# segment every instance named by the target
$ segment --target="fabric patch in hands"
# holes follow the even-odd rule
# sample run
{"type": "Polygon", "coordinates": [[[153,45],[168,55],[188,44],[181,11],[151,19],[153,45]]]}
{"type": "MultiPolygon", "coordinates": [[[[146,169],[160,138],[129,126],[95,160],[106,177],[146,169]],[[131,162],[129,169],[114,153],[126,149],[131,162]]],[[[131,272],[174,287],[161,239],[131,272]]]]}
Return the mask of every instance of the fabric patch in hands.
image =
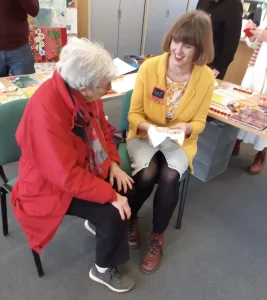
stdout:
{"type": "Polygon", "coordinates": [[[157,147],[159,145],[168,137],[176,141],[182,146],[184,141],[185,136],[185,132],[183,130],[177,129],[171,129],[167,127],[157,127],[153,125],[149,126],[148,135],[152,143],[153,147],[157,147]]]}

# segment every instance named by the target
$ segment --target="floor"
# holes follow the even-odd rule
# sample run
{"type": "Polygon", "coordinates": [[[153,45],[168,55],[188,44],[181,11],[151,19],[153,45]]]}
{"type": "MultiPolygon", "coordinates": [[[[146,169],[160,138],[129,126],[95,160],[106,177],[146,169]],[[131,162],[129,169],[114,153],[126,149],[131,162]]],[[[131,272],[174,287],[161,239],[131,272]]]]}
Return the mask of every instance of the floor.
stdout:
{"type": "MultiPolygon", "coordinates": [[[[151,229],[151,201],[148,201],[140,215],[140,224],[143,240],[143,246],[141,250],[132,252],[132,260],[123,268],[136,278],[136,288],[129,293],[122,295],[115,294],[104,287],[93,282],[88,277],[88,269],[94,262],[94,237],[84,229],[82,220],[71,217],[66,217],[53,241],[44,251],[41,256],[46,275],[42,279],[38,278],[28,246],[24,235],[9,208],[9,219],[10,235],[5,238],[0,234],[0,300],[58,300],[117,299],[121,297],[125,299],[148,299],[211,300],[263,300],[267,298],[267,200],[266,196],[267,174],[267,168],[260,176],[251,176],[246,173],[246,166],[251,162],[253,153],[251,146],[244,146],[240,157],[232,159],[226,172],[220,176],[205,184],[193,177],[190,183],[185,213],[181,231],[174,230],[177,213],[176,211],[166,235],[166,246],[164,250],[164,259],[161,268],[155,273],[149,276],[141,273],[138,265],[144,251],[149,230],[151,229]]],[[[17,165],[13,164],[7,167],[7,172],[10,177],[17,174],[17,165]]]]}

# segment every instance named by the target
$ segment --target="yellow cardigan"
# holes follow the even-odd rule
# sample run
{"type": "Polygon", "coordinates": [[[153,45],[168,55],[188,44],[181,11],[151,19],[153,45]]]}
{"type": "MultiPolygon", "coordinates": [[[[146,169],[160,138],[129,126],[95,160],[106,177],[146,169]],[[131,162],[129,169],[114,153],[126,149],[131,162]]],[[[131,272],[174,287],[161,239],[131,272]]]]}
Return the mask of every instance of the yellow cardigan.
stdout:
{"type": "MultiPolygon", "coordinates": [[[[130,125],[129,129],[128,140],[134,137],[147,137],[146,132],[142,132],[137,130],[139,124],[144,121],[159,126],[166,126],[166,96],[164,100],[165,105],[158,103],[152,99],[152,93],[155,87],[165,91],[166,89],[166,77],[169,54],[165,53],[161,55],[150,59],[142,64],[138,73],[136,82],[132,97],[128,118],[130,125]]],[[[194,66],[192,74],[185,92],[177,109],[172,119],[167,126],[172,126],[180,122],[189,123],[193,124],[193,131],[189,138],[186,138],[182,147],[188,156],[190,168],[193,174],[192,162],[197,150],[197,143],[198,135],[204,130],[207,116],[214,88],[215,81],[213,73],[209,67],[205,66],[194,66]]]]}

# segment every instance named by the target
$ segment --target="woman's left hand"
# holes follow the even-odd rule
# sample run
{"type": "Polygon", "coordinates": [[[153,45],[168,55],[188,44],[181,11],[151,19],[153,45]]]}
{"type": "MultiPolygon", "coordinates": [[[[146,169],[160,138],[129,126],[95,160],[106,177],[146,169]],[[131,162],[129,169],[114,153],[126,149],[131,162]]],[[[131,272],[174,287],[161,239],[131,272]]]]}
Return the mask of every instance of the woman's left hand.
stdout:
{"type": "Polygon", "coordinates": [[[172,129],[179,129],[184,131],[186,136],[190,136],[192,132],[193,128],[192,124],[188,123],[177,123],[176,125],[169,127],[172,129]]]}
{"type": "Polygon", "coordinates": [[[267,42],[267,31],[266,29],[262,29],[256,28],[258,29],[252,29],[250,30],[254,37],[257,37],[255,38],[262,42],[267,42]]]}
{"type": "Polygon", "coordinates": [[[118,189],[119,193],[123,187],[124,194],[126,194],[129,187],[131,189],[133,188],[132,184],[134,183],[133,179],[129,176],[122,170],[121,169],[116,162],[113,161],[111,164],[109,177],[109,181],[113,187],[115,179],[117,184],[118,189]]]}

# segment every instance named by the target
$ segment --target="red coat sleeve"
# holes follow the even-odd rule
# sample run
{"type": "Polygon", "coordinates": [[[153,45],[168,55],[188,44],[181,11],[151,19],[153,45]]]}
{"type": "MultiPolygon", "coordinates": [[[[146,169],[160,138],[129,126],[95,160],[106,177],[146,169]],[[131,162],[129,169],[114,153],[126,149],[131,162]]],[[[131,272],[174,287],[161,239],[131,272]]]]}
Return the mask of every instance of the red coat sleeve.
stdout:
{"type": "Polygon", "coordinates": [[[99,114],[101,125],[102,131],[105,137],[106,143],[108,148],[109,154],[111,161],[114,161],[117,162],[120,166],[121,160],[118,153],[117,148],[112,135],[107,121],[105,117],[105,114],[103,108],[103,104],[102,100],[99,100],[98,103],[99,110],[99,114]]]}
{"type": "Polygon", "coordinates": [[[19,144],[25,154],[32,163],[32,164],[45,179],[61,191],[69,194],[73,197],[89,201],[101,203],[112,202],[117,199],[116,191],[112,188],[111,184],[97,177],[82,167],[78,165],[78,151],[74,146],[74,141],[70,126],[70,121],[59,117],[57,114],[53,115],[41,104],[33,105],[29,104],[22,120],[22,126],[19,126],[16,136],[19,144]]]}

